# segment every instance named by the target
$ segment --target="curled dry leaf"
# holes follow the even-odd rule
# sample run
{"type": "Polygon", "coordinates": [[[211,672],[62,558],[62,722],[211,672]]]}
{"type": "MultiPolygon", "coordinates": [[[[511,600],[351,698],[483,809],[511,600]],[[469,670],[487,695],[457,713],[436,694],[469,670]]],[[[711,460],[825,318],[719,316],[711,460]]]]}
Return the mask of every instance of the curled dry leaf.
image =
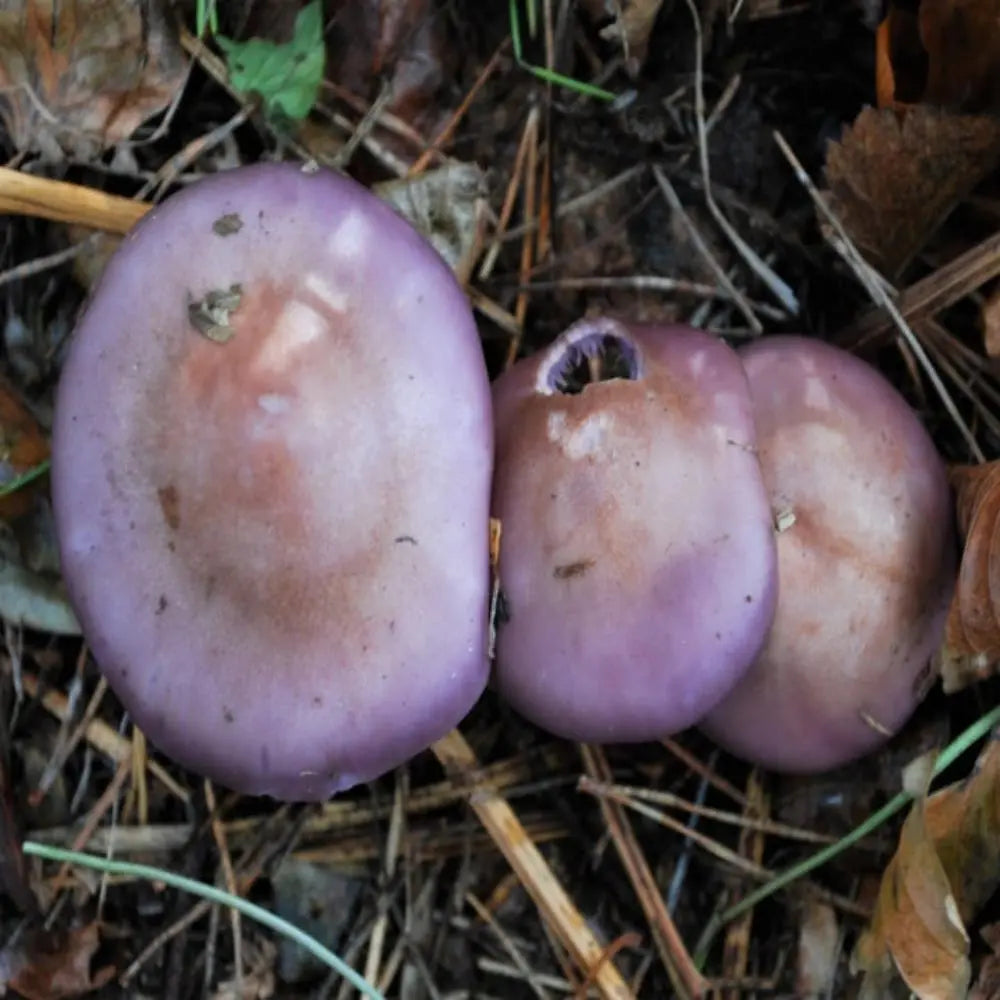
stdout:
{"type": "Polygon", "coordinates": [[[956,494],[956,509],[960,530],[965,540],[956,589],[948,616],[944,643],[940,656],[940,667],[944,691],[951,693],[994,673],[1000,658],[1000,460],[980,465],[952,467],[951,476],[956,494]]]}
{"type": "Polygon", "coordinates": [[[877,80],[880,106],[923,102],[965,110],[1000,110],[1000,19],[996,0],[922,0],[917,6],[910,0],[891,0],[878,32],[877,55],[877,80]]]}
{"type": "Polygon", "coordinates": [[[66,154],[86,159],[109,145],[128,137],[142,122],[165,107],[182,84],[186,67],[180,48],[155,0],[14,0],[0,9],[0,117],[18,150],[37,152],[54,161],[66,154]]]}
{"type": "MultiPolygon", "coordinates": [[[[0,491],[21,476],[47,459],[49,454],[48,441],[35,418],[18,397],[11,386],[0,377],[0,491]]],[[[11,520],[28,512],[33,506],[38,480],[6,495],[0,495],[0,519],[11,520]]]]}
{"type": "MultiPolygon", "coordinates": [[[[949,1000],[967,995],[971,973],[966,927],[996,890],[1000,875],[1000,742],[995,734],[987,744],[969,777],[926,797],[919,796],[903,826],[897,851],[885,871],[872,923],[859,940],[852,960],[855,969],[866,972],[860,1000],[884,998],[896,968],[912,992],[922,1000],[949,1000]]],[[[925,790],[931,767],[926,767],[922,786],[925,790]]]]}
{"type": "Polygon", "coordinates": [[[987,356],[994,359],[1000,357],[1000,284],[989,293],[980,310],[980,319],[983,335],[983,346],[987,356]]]}
{"type": "Polygon", "coordinates": [[[961,115],[921,104],[902,114],[890,109],[864,109],[838,142],[829,144],[825,170],[832,206],[856,245],[871,263],[890,279],[897,277],[961,199],[994,168],[1000,158],[1000,120],[988,115],[961,115]]]}
{"type": "Polygon", "coordinates": [[[28,1000],[66,1000],[93,992],[110,981],[117,971],[111,966],[91,968],[100,944],[100,932],[97,923],[91,923],[68,931],[37,928],[9,941],[0,954],[0,984],[14,990],[28,1000]]]}
{"type": "Polygon", "coordinates": [[[605,20],[611,15],[613,21],[601,30],[602,38],[620,42],[625,56],[627,66],[631,75],[636,75],[646,60],[650,36],[663,0],[586,0],[583,7],[594,20],[605,20]]]}
{"type": "Polygon", "coordinates": [[[804,1000],[815,1000],[830,995],[835,979],[840,949],[840,930],[834,908],[828,904],[817,900],[807,900],[804,904],[798,934],[796,965],[796,995],[804,1000]]]}
{"type": "Polygon", "coordinates": [[[968,1000],[1000,1000],[1000,924],[994,923],[985,926],[980,930],[980,935],[990,949],[990,953],[984,960],[980,967],[977,979],[969,995],[968,1000]]]}
{"type": "Polygon", "coordinates": [[[462,277],[468,274],[483,237],[487,211],[486,204],[487,185],[484,172],[474,163],[454,162],[419,175],[377,184],[373,188],[374,193],[388,203],[424,236],[428,239],[450,267],[462,277]]]}

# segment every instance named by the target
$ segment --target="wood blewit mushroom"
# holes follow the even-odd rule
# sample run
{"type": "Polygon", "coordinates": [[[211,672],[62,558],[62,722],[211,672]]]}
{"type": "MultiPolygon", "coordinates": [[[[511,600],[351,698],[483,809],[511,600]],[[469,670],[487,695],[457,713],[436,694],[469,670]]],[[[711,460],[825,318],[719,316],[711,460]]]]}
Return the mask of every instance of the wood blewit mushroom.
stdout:
{"type": "Polygon", "coordinates": [[[760,459],[777,526],[779,596],[775,621],[760,656],[730,694],[708,714],[701,727],[724,747],[741,757],[775,769],[807,773],[833,768],[876,748],[903,725],[932,682],[931,658],[941,641],[956,569],[950,493],[943,462],[915,413],[878,371],[853,355],[813,339],[774,335],[740,349],[753,397],[760,459]]]}
{"type": "Polygon", "coordinates": [[[737,355],[717,337],[683,326],[660,327],[596,319],[577,323],[535,356],[516,364],[493,384],[497,450],[492,512],[504,523],[499,570],[508,618],[498,629],[495,674],[498,691],[528,718],[559,736],[596,742],[656,739],[691,725],[720,700],[752,662],[772,621],[776,588],[776,559],[769,504],[757,461],[749,389],[737,355]],[[622,372],[573,392],[567,380],[581,358],[616,353],[622,372]]]}
{"type": "Polygon", "coordinates": [[[382,773],[419,751],[453,727],[475,702],[487,680],[488,505],[492,460],[491,396],[477,332],[464,294],[437,254],[409,225],[359,185],[333,173],[272,164],[241,168],[199,182],[160,205],[130,233],[110,263],[75,332],[58,391],[53,444],[54,508],[66,582],[94,656],[129,712],[157,746],[185,765],[235,789],[287,799],[317,799],[382,773]]]}

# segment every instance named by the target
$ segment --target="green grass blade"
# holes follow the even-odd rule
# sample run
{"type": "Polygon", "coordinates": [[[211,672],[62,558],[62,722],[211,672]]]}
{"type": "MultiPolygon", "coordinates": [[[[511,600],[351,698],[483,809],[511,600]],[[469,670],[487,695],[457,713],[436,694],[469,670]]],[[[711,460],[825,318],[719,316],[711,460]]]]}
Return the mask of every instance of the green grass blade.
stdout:
{"type": "Polygon", "coordinates": [[[356,989],[370,1000],[385,1000],[382,994],[366,981],[337,955],[314,938],[292,924],[262,907],[211,885],[154,866],[114,860],[30,841],[22,844],[24,853],[49,860],[77,865],[109,874],[138,878],[161,883],[221,905],[227,906],[296,943],[343,977],[356,989]]]}

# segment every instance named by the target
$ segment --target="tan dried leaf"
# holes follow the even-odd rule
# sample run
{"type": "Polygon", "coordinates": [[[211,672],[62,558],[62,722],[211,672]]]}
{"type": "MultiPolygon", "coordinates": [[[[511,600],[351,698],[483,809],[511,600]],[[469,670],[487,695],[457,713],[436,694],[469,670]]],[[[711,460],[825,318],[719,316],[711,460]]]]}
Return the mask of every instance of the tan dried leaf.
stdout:
{"type": "Polygon", "coordinates": [[[996,286],[988,296],[980,311],[980,319],[983,332],[984,350],[988,357],[996,359],[1000,356],[1000,286],[996,286]]]}
{"type": "Polygon", "coordinates": [[[965,928],[994,893],[1000,880],[1000,742],[995,738],[988,741],[970,776],[927,797],[919,796],[903,826],[897,851],[885,871],[872,923],[859,940],[851,963],[867,973],[860,999],[884,997],[894,965],[913,993],[922,1000],[949,1000],[967,997],[971,975],[968,938],[965,928]]]}
{"type": "Polygon", "coordinates": [[[950,694],[994,673],[1000,658],[1000,460],[974,466],[955,466],[950,473],[955,490],[958,521],[965,540],[956,589],[950,607],[943,647],[940,655],[943,689],[950,694]]]}
{"type": "Polygon", "coordinates": [[[431,243],[451,268],[463,276],[468,274],[482,242],[486,217],[486,202],[487,186],[485,174],[476,164],[457,161],[413,177],[407,177],[374,185],[373,191],[399,213],[431,243]]]}
{"type": "Polygon", "coordinates": [[[66,154],[79,158],[90,158],[105,147],[130,136],[141,123],[167,106],[184,80],[185,61],[177,41],[156,0],[15,0],[0,11],[0,116],[18,150],[36,152],[56,161],[66,154]]]}
{"type": "Polygon", "coordinates": [[[0,982],[28,1000],[67,1000],[93,992],[112,979],[116,971],[111,965],[92,969],[93,961],[100,945],[100,930],[96,922],[69,931],[36,929],[7,944],[0,954],[0,982]]]}
{"type": "Polygon", "coordinates": [[[1000,2],[996,0],[922,0],[918,9],[920,39],[926,52],[927,70],[926,90],[922,96],[924,101],[970,109],[1000,108],[1000,77],[1000,2]]]}
{"type": "Polygon", "coordinates": [[[835,911],[829,904],[816,900],[807,900],[804,905],[798,933],[796,969],[796,996],[804,1000],[816,1000],[829,995],[835,978],[840,951],[840,929],[835,911]]]}
{"type": "Polygon", "coordinates": [[[984,926],[979,933],[990,949],[990,953],[983,961],[975,984],[967,1000],[1000,1000],[1000,924],[994,923],[984,926]]]}
{"type": "Polygon", "coordinates": [[[827,151],[826,176],[832,207],[861,251],[874,266],[891,279],[897,278],[959,201],[994,168],[1000,158],[1000,120],[988,115],[961,115],[922,104],[902,113],[889,109],[865,108],[838,142],[830,143],[827,151]]]}
{"type": "Polygon", "coordinates": [[[603,37],[621,41],[628,66],[634,75],[646,61],[650,36],[663,0],[625,0],[618,6],[615,21],[601,32],[603,37]]]}

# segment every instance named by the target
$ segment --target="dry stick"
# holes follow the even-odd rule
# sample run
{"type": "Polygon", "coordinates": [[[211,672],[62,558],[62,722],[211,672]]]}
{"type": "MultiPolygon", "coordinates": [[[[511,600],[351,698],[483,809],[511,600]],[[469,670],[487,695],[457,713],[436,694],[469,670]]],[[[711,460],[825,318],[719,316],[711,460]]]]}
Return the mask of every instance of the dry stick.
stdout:
{"type": "Polygon", "coordinates": [[[7,269],[0,273],[0,287],[18,281],[24,280],[69,262],[89,250],[96,241],[99,234],[93,233],[79,242],[55,252],[35,258],[7,269]]]}
{"type": "Polygon", "coordinates": [[[658,165],[654,165],[653,170],[656,181],[671,210],[683,225],[694,247],[703,258],[721,286],[743,315],[751,329],[757,334],[762,333],[763,327],[751,308],[724,269],[715,258],[707,244],[685,210],[675,189],[658,165]]]}
{"type": "MultiPolygon", "coordinates": [[[[383,107],[377,117],[377,126],[383,128],[412,145],[417,150],[422,151],[428,146],[422,135],[409,124],[383,107]]],[[[351,108],[355,113],[366,116],[370,111],[372,105],[335,81],[323,80],[322,85],[323,89],[328,91],[351,108]]],[[[345,119],[342,120],[353,130],[353,125],[345,119]]]]}
{"type": "Polygon", "coordinates": [[[596,796],[614,795],[674,808],[743,829],[756,830],[770,835],[822,845],[834,843],[839,838],[767,819],[756,819],[749,816],[715,808],[695,802],[669,792],[637,786],[606,783],[594,780],[587,776],[581,776],[577,786],[578,790],[596,796]]]}
{"type": "Polygon", "coordinates": [[[974,436],[962,417],[922,344],[902,315],[886,288],[885,280],[865,261],[839,219],[829,206],[780,132],[776,131],[772,135],[819,212],[830,224],[840,239],[829,241],[851,268],[856,277],[875,302],[886,310],[930,381],[949,415],[966,441],[971,453],[979,463],[985,462],[985,458],[974,436]]]}
{"type": "Polygon", "coordinates": [[[375,982],[379,977],[389,920],[389,906],[390,886],[394,875],[404,833],[404,805],[403,782],[401,775],[397,771],[389,828],[384,849],[383,866],[383,881],[377,904],[377,914],[370,938],[363,976],[367,982],[375,982]]]}
{"type": "MultiPolygon", "coordinates": [[[[119,734],[100,719],[94,719],[85,727],[84,736],[89,744],[119,764],[124,760],[132,760],[132,742],[119,734]]],[[[23,670],[22,675],[23,688],[32,698],[39,698],[41,704],[49,713],[62,721],[70,715],[70,708],[65,695],[52,687],[42,692],[39,679],[29,671],[23,670]]],[[[147,759],[146,764],[149,770],[171,793],[184,802],[189,801],[190,796],[162,766],[152,759],[147,759]]]]}
{"type": "Polygon", "coordinates": [[[530,116],[525,123],[515,155],[512,169],[509,176],[507,187],[496,226],[494,240],[485,254],[478,273],[479,280],[485,280],[491,275],[516,203],[517,195],[520,188],[528,149],[530,116]]]}
{"type": "Polygon", "coordinates": [[[705,113],[702,66],[702,35],[700,17],[694,0],[686,0],[695,30],[695,97],[699,160],[706,204],[715,220],[737,252],[787,311],[793,315],[798,315],[799,306],[793,291],[752,249],[740,236],[719,208],[712,194],[708,154],[708,146],[705,113]]]}
{"type": "MultiPolygon", "coordinates": [[[[723,953],[725,957],[724,976],[738,981],[744,979],[747,975],[753,920],[755,910],[750,908],[727,927],[723,953]]],[[[749,774],[748,781],[746,814],[756,816],[763,816],[767,809],[767,798],[758,772],[755,767],[749,774]]],[[[739,836],[739,850],[757,865],[762,867],[765,838],[761,831],[744,827],[739,836]]],[[[739,1000],[740,988],[736,987],[725,991],[724,1000],[739,1000]]]]}
{"type": "Polygon", "coordinates": [[[384,82],[375,100],[364,113],[362,117],[349,134],[347,140],[333,158],[332,165],[339,170],[345,169],[350,163],[357,150],[369,137],[377,124],[382,113],[392,99],[393,93],[391,84],[384,82]]]}
{"type": "MultiPolygon", "coordinates": [[[[760,880],[770,880],[776,877],[776,873],[749,860],[714,840],[709,836],[642,802],[610,791],[607,797],[692,841],[708,853],[739,872],[760,880]]],[[[810,889],[817,898],[831,903],[845,912],[869,919],[871,915],[870,909],[845,896],[811,885],[810,889]]],[[[745,911],[741,909],[732,915],[732,919],[745,911]]],[[[741,908],[743,903],[736,903],[731,909],[741,908]]],[[[836,844],[822,850],[833,850],[836,844]]]]}
{"type": "MultiPolygon", "coordinates": [[[[206,778],[204,782],[204,793],[207,807],[209,811],[211,831],[220,857],[220,864],[226,889],[233,896],[240,896],[224,826],[219,817],[215,793],[212,783],[206,778]]],[[[242,932],[241,915],[237,909],[230,908],[231,931],[233,936],[233,958],[236,995],[243,996],[244,965],[242,954],[242,932]]]]}
{"type": "MultiPolygon", "coordinates": [[[[71,850],[80,851],[93,834],[104,815],[112,806],[131,772],[131,757],[126,757],[119,761],[117,770],[111,781],[89,811],[83,825],[71,845],[71,850]]],[[[56,885],[62,887],[68,877],[71,866],[69,862],[63,862],[54,878],[56,885]]]]}
{"type": "Polygon", "coordinates": [[[673,739],[667,738],[661,741],[664,747],[697,775],[704,778],[718,790],[737,803],[742,807],[746,806],[746,796],[736,787],[716,773],[712,767],[707,767],[699,758],[673,739]]]}
{"type": "MultiPolygon", "coordinates": [[[[37,808],[55,781],[60,775],[66,762],[84,736],[86,728],[95,717],[108,687],[106,679],[101,677],[82,715],[72,731],[59,744],[48,761],[36,786],[28,795],[28,804],[33,808],[37,808]]],[[[86,643],[81,645],[76,664],[76,679],[81,676],[88,654],[86,643]]],[[[67,716],[61,729],[69,725],[70,720],[67,716]]]]}
{"type": "MultiPolygon", "coordinates": [[[[667,909],[658,885],[623,809],[619,804],[603,796],[599,801],[603,816],[620,858],[641,905],[649,925],[662,962],[678,995],[683,998],[702,997],[708,989],[708,984],[696,968],[667,909]]],[[[582,744],[580,749],[586,771],[595,780],[608,782],[612,779],[612,772],[603,751],[599,747],[582,744]]]]}
{"type": "Polygon", "coordinates": [[[4,167],[0,167],[0,214],[28,215],[53,221],[76,223],[92,228],[122,234],[128,231],[148,210],[149,206],[124,198],[103,193],[90,188],[66,182],[37,177],[4,167]]]}
{"type": "MultiPolygon", "coordinates": [[[[558,205],[552,214],[552,221],[557,220],[577,212],[581,212],[598,203],[619,188],[642,176],[647,170],[646,163],[640,163],[626,169],[588,191],[558,205]]],[[[501,242],[506,242],[521,238],[527,232],[533,232],[539,228],[537,220],[529,220],[508,230],[501,238],[501,242]]]]}
{"type": "MultiPolygon", "coordinates": [[[[704,299],[718,299],[731,302],[726,290],[717,285],[658,275],[592,275],[588,276],[555,278],[546,280],[532,280],[527,287],[531,290],[558,290],[625,289],[639,291],[650,291],[668,294],[685,294],[704,299]]],[[[746,300],[757,313],[776,320],[785,320],[786,314],[772,305],[746,297],[746,300]]]]}
{"type": "MultiPolygon", "coordinates": [[[[579,967],[592,976],[592,980],[606,1000],[632,1000],[632,994],[615,965],[606,959],[604,950],[530,838],[507,801],[490,790],[483,790],[470,783],[469,804],[516,873],[556,937],[570,953],[579,967]]],[[[446,771],[453,775],[467,775],[480,765],[471,747],[456,729],[430,747],[446,771]]]]}
{"type": "Polygon", "coordinates": [[[475,911],[478,917],[490,927],[525,982],[539,1000],[549,1000],[548,991],[539,983],[537,974],[533,971],[520,950],[493,915],[488,907],[481,902],[473,893],[467,893],[465,898],[468,903],[475,911]]]}
{"type": "Polygon", "coordinates": [[[460,104],[448,121],[426,149],[410,168],[408,176],[412,176],[423,172],[436,154],[441,146],[449,141],[481,89],[499,66],[501,58],[509,43],[509,35],[497,48],[460,104]]]}
{"type": "MultiPolygon", "coordinates": [[[[1000,233],[994,233],[983,241],[902,291],[896,299],[897,308],[904,319],[913,324],[950,306],[1000,273],[1000,233]]],[[[838,344],[850,350],[856,350],[870,340],[875,340],[892,331],[893,322],[883,309],[873,308],[837,334],[838,344]]]]}
{"type": "MultiPolygon", "coordinates": [[[[538,108],[534,106],[529,113],[526,129],[527,141],[527,158],[525,164],[523,214],[525,220],[536,220],[536,193],[537,189],[539,114],[538,108]]],[[[517,333],[511,339],[506,354],[504,367],[509,368],[516,358],[521,345],[529,298],[528,292],[520,291],[516,298],[514,314],[517,325],[517,333]]],[[[525,285],[530,279],[534,253],[534,240],[531,233],[526,233],[522,241],[519,275],[521,286],[525,285]]]]}

